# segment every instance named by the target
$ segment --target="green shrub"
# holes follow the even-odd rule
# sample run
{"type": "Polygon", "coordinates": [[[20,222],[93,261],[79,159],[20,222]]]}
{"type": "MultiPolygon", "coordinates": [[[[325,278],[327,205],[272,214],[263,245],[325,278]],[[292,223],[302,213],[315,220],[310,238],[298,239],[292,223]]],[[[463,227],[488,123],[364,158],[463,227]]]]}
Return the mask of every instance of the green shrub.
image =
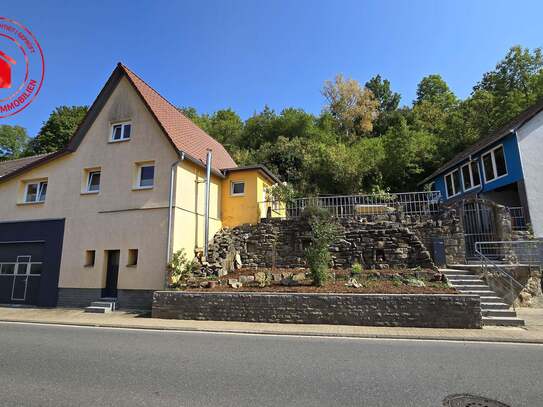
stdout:
{"type": "Polygon", "coordinates": [[[198,269],[199,265],[196,261],[192,260],[189,261],[184,250],[181,249],[174,253],[168,265],[168,287],[173,288],[178,287],[180,282],[185,280],[192,275],[192,273],[198,269]]]}
{"type": "Polygon", "coordinates": [[[358,275],[362,273],[363,269],[361,264],[357,262],[355,262],[352,267],[351,272],[352,275],[358,275]]]}
{"type": "Polygon", "coordinates": [[[305,250],[305,257],[311,273],[314,283],[318,286],[322,286],[329,278],[329,267],[331,259],[329,251],[329,245],[333,243],[339,236],[338,226],[327,210],[313,206],[306,207],[302,213],[301,220],[306,222],[309,230],[310,245],[305,250]]]}

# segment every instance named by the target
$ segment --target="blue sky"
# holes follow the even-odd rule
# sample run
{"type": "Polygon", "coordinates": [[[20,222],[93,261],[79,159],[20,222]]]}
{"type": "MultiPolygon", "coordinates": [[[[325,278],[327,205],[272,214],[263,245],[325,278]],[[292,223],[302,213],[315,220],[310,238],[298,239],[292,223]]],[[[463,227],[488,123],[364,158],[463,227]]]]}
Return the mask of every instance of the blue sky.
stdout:
{"type": "Polygon", "coordinates": [[[503,57],[510,46],[518,44],[531,48],[542,46],[543,32],[541,25],[543,3],[534,1],[407,1],[321,0],[157,1],[4,1],[0,15],[17,20],[31,29],[42,45],[46,60],[46,77],[41,93],[29,108],[9,119],[0,119],[0,124],[16,124],[26,127],[30,135],[35,135],[55,106],[91,104],[118,61],[122,61],[177,106],[195,106],[201,113],[231,107],[245,119],[266,104],[278,111],[291,106],[317,113],[322,109],[323,101],[320,90],[324,81],[340,72],[363,83],[377,73],[390,80],[394,90],[402,93],[402,104],[409,104],[414,97],[417,83],[426,75],[439,72],[458,96],[466,98],[477,80],[503,57]]]}

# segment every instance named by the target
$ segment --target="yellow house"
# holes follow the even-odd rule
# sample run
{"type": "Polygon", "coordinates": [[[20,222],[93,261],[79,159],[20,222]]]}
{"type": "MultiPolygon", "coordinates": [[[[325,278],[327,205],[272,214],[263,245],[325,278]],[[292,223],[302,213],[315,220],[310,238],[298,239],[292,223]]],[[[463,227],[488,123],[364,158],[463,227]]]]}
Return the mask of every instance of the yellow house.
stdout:
{"type": "Polygon", "coordinates": [[[165,288],[167,262],[173,252],[183,248],[189,257],[205,245],[206,215],[206,165],[210,151],[208,230],[209,240],[221,227],[258,222],[263,216],[281,216],[281,209],[266,202],[265,189],[280,181],[265,166],[238,167],[223,146],[198,127],[140,78],[122,64],[118,64],[66,148],[59,152],[0,163],[0,303],[18,303],[48,306],[84,306],[103,297],[117,298],[120,307],[149,307],[153,290],[165,288]]]}

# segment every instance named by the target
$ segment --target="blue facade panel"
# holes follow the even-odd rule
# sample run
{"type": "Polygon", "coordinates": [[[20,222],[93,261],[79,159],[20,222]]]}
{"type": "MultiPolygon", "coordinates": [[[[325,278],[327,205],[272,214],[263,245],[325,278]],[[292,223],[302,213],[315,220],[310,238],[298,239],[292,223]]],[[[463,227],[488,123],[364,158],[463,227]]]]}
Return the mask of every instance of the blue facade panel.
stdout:
{"type": "MultiPolygon", "coordinates": [[[[507,185],[515,183],[523,179],[522,167],[516,134],[511,134],[471,156],[471,159],[476,161],[478,165],[482,185],[466,192],[471,193],[477,193],[488,192],[507,185]],[[508,173],[504,176],[486,183],[484,179],[481,156],[499,145],[503,145],[507,172],[508,173]]],[[[445,176],[456,169],[460,170],[463,165],[470,161],[468,157],[454,167],[441,174],[434,180],[435,184],[434,189],[440,191],[445,200],[448,200],[445,181],[445,176]]],[[[461,193],[454,196],[455,200],[466,193],[463,188],[463,183],[460,182],[461,193]]]]}

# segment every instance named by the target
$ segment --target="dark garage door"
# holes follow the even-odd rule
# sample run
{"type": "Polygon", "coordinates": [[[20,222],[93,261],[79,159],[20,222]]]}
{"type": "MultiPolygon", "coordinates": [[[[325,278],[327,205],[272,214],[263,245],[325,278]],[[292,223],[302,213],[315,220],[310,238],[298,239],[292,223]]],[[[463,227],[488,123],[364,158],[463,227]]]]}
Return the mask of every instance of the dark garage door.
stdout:
{"type": "Polygon", "coordinates": [[[56,306],[58,291],[58,282],[64,226],[64,220],[47,220],[45,221],[8,222],[0,222],[0,303],[7,304],[22,304],[44,306],[56,306]]]}

